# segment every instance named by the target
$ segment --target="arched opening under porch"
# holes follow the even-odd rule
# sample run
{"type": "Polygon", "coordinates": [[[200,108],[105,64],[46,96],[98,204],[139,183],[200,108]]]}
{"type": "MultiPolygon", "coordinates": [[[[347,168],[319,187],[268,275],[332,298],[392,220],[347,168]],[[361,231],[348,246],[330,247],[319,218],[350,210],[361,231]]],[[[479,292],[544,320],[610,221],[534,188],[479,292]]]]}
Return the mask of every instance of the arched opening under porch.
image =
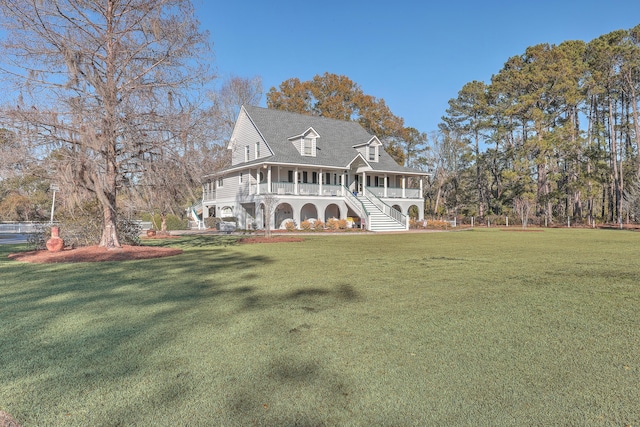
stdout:
{"type": "Polygon", "coordinates": [[[340,209],[338,205],[334,204],[329,204],[325,209],[324,217],[324,221],[325,223],[331,218],[335,218],[339,219],[340,217],[340,209]]]}
{"type": "Polygon", "coordinates": [[[307,203],[301,208],[300,215],[300,221],[311,220],[311,219],[315,220],[318,219],[318,211],[315,205],[311,203],[307,203]]]}
{"type": "Polygon", "coordinates": [[[418,206],[414,205],[412,205],[408,208],[407,215],[412,219],[419,219],[420,215],[418,206]]]}
{"type": "Polygon", "coordinates": [[[220,217],[224,219],[225,218],[230,218],[234,216],[233,213],[233,207],[229,206],[225,206],[220,209],[220,217]]]}
{"type": "Polygon", "coordinates": [[[274,214],[275,220],[274,222],[275,228],[283,228],[284,226],[283,222],[289,219],[293,220],[293,209],[290,204],[286,203],[282,203],[277,206],[274,214]]]}

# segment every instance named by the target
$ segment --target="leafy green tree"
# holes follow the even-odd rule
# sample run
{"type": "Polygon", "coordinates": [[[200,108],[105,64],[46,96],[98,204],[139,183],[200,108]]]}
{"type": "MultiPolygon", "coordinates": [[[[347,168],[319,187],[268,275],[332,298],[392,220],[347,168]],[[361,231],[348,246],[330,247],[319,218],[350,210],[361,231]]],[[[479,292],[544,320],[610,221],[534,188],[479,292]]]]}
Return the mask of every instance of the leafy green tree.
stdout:
{"type": "Polygon", "coordinates": [[[481,162],[482,158],[480,155],[480,142],[481,134],[488,126],[488,120],[489,108],[487,88],[483,82],[473,81],[465,84],[458,94],[457,98],[449,100],[449,107],[443,120],[450,129],[454,129],[473,146],[473,162],[475,165],[475,185],[477,193],[477,212],[480,217],[484,217],[486,202],[486,184],[484,172],[484,167],[481,162]]]}

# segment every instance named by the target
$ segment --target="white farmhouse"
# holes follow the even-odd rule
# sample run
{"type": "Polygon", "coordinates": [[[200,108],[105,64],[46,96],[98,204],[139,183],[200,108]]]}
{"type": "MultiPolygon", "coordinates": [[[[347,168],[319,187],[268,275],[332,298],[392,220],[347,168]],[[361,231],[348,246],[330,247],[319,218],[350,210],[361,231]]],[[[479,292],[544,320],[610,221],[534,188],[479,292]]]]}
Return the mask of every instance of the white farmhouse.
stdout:
{"type": "Polygon", "coordinates": [[[228,147],[232,154],[231,167],[205,177],[202,205],[204,217],[236,217],[239,228],[264,227],[269,220],[272,229],[282,228],[286,222],[293,220],[298,227],[303,220],[354,219],[354,223],[373,231],[408,230],[408,216],[410,211],[422,220],[424,211],[423,184],[424,172],[398,165],[384,149],[377,137],[369,134],[357,123],[255,107],[241,107],[228,147]]]}

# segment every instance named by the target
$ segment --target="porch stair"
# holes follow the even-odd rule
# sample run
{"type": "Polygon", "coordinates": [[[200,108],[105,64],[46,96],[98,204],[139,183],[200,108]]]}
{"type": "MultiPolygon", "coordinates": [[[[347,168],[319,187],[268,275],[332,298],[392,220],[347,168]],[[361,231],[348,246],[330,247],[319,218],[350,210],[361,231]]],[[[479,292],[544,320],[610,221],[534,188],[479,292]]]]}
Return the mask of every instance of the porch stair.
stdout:
{"type": "Polygon", "coordinates": [[[405,231],[407,227],[385,213],[374,203],[368,198],[362,195],[358,195],[357,198],[365,207],[369,213],[369,218],[370,224],[369,229],[376,232],[393,231],[405,231]]]}

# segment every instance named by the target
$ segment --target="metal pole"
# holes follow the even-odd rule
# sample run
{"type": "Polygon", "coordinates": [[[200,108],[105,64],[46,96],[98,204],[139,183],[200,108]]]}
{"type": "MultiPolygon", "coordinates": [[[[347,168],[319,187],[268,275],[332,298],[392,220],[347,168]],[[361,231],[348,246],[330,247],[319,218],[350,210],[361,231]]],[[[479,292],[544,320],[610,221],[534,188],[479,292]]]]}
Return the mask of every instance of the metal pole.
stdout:
{"type": "Polygon", "coordinates": [[[53,192],[53,196],[51,212],[50,219],[50,224],[54,223],[53,222],[55,205],[56,190],[54,188],[53,192]]]}

